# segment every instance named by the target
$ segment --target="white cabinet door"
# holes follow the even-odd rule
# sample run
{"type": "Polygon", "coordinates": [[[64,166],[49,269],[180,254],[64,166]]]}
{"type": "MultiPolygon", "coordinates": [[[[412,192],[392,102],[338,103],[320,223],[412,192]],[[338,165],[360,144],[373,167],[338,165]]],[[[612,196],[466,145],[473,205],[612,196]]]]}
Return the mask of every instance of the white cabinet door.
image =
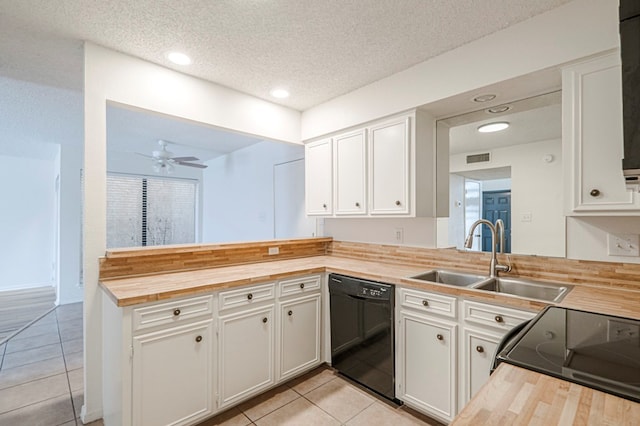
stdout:
{"type": "Polygon", "coordinates": [[[333,211],[332,204],[332,187],[333,183],[332,154],[332,143],[331,139],[325,139],[314,142],[305,145],[305,183],[306,211],[308,215],[331,215],[333,211]]]}
{"type": "Polygon", "coordinates": [[[212,349],[212,321],[208,320],[190,325],[175,327],[134,337],[133,343],[132,390],[132,424],[141,426],[162,425],[175,425],[192,424],[195,420],[211,415],[213,399],[212,392],[213,368],[212,349]]]}
{"type": "Polygon", "coordinates": [[[457,325],[446,321],[418,315],[408,311],[400,311],[400,349],[399,354],[401,358],[398,363],[400,371],[399,398],[408,404],[446,421],[450,421],[456,413],[455,408],[456,377],[457,325]]]}
{"type": "Polygon", "coordinates": [[[627,189],[622,170],[623,140],[621,69],[619,55],[615,53],[563,68],[563,139],[566,174],[568,183],[569,209],[577,212],[618,211],[626,211],[638,208],[633,191],[627,189]]]}
{"type": "Polygon", "coordinates": [[[400,119],[382,124],[370,128],[369,164],[370,170],[370,214],[406,214],[410,213],[409,204],[410,160],[410,120],[407,116],[400,119]]]}
{"type": "Polygon", "coordinates": [[[274,305],[270,305],[260,308],[252,309],[221,317],[219,321],[219,399],[219,408],[223,408],[249,396],[257,393],[274,383],[274,305]]]}
{"type": "Polygon", "coordinates": [[[280,303],[279,357],[279,379],[291,377],[320,363],[320,312],[320,292],[316,294],[280,303]]]}
{"type": "Polygon", "coordinates": [[[364,129],[358,131],[335,137],[334,141],[335,157],[334,155],[335,178],[335,211],[336,215],[349,215],[366,214],[366,134],[364,129]]]}
{"type": "Polygon", "coordinates": [[[463,369],[464,379],[464,389],[463,400],[461,406],[465,405],[488,380],[495,351],[500,340],[501,336],[472,329],[464,328],[464,365],[463,369]]]}

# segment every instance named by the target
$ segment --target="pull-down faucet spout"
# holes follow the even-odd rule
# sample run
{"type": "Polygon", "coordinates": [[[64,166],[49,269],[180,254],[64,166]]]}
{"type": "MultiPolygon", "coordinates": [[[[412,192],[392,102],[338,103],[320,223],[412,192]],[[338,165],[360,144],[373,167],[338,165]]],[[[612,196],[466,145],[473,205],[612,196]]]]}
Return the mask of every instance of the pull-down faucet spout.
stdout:
{"type": "Polygon", "coordinates": [[[464,245],[467,249],[471,248],[473,244],[473,235],[477,227],[482,224],[486,225],[491,230],[491,252],[490,273],[490,277],[493,278],[497,277],[498,271],[509,272],[511,267],[507,265],[500,265],[497,260],[496,245],[498,231],[500,234],[500,248],[501,252],[504,252],[504,223],[499,218],[495,225],[486,219],[479,219],[473,223],[470,229],[464,245]]]}

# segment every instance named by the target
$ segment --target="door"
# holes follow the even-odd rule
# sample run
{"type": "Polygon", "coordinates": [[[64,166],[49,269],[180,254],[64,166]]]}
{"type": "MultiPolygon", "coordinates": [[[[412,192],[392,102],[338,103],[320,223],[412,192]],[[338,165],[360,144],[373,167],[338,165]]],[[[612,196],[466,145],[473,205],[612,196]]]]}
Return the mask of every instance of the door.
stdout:
{"type": "Polygon", "coordinates": [[[213,379],[212,366],[212,320],[141,335],[133,338],[132,399],[132,424],[144,426],[193,424],[194,420],[208,416],[212,411],[212,383],[213,379]]]}
{"type": "Polygon", "coordinates": [[[485,333],[470,329],[465,329],[464,332],[465,375],[464,380],[464,392],[462,404],[466,404],[489,379],[490,371],[496,349],[501,337],[491,334],[485,333]]]}
{"type": "Polygon", "coordinates": [[[274,305],[269,305],[263,308],[253,309],[226,316],[220,318],[219,355],[219,364],[220,408],[230,405],[241,399],[257,393],[271,385],[275,381],[273,356],[274,352],[274,305]]]}
{"type": "Polygon", "coordinates": [[[332,141],[330,138],[314,142],[305,145],[305,183],[306,211],[308,215],[331,215],[333,211],[332,206],[332,187],[333,183],[332,176],[332,141]]]}
{"type": "Polygon", "coordinates": [[[349,215],[366,213],[366,142],[365,129],[336,137],[334,146],[335,152],[335,159],[334,163],[335,167],[336,191],[335,197],[336,201],[336,214],[340,214],[349,215]]]}
{"type": "MultiPolygon", "coordinates": [[[[499,218],[503,220],[505,227],[505,244],[504,253],[511,253],[511,190],[504,191],[484,191],[482,194],[483,201],[482,202],[483,219],[489,220],[491,223],[495,223],[499,218]]],[[[482,228],[482,251],[492,251],[491,245],[492,239],[491,232],[488,227],[483,225],[482,228]]]]}
{"type": "Polygon", "coordinates": [[[457,325],[404,311],[401,311],[400,333],[401,359],[399,363],[402,369],[401,374],[401,399],[406,402],[419,407],[441,418],[451,420],[455,413],[455,385],[456,377],[455,370],[457,325]]]}
{"type": "Polygon", "coordinates": [[[397,121],[383,124],[370,129],[370,146],[369,153],[371,208],[371,214],[409,214],[409,153],[410,148],[409,125],[409,117],[397,121]]]}
{"type": "Polygon", "coordinates": [[[320,363],[320,292],[310,296],[281,303],[280,308],[281,327],[280,332],[280,370],[279,374],[281,379],[294,375],[312,366],[320,363]]]}
{"type": "Polygon", "coordinates": [[[304,164],[304,159],[300,159],[284,163],[274,165],[274,238],[279,239],[283,239],[307,237],[313,237],[316,233],[316,222],[314,218],[307,217],[305,213],[305,188],[304,181],[305,177],[304,164]]]}

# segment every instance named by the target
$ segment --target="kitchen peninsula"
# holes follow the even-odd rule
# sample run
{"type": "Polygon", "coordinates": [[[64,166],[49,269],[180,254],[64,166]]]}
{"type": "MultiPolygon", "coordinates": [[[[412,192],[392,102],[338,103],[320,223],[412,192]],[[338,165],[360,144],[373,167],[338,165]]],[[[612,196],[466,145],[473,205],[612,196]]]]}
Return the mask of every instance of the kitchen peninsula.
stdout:
{"type": "MultiPolygon", "coordinates": [[[[105,379],[105,421],[111,416],[123,424],[134,424],[149,403],[131,391],[131,382],[135,383],[140,352],[145,353],[145,343],[162,342],[170,334],[189,347],[182,355],[193,356],[192,333],[197,343],[212,341],[204,357],[197,349],[193,359],[206,365],[210,374],[199,382],[203,405],[187,407],[193,417],[183,419],[180,424],[192,424],[329,360],[326,341],[327,313],[326,274],[332,272],[385,282],[443,300],[450,300],[451,320],[457,321],[457,309],[461,310],[459,327],[465,329],[467,308],[494,308],[507,314],[531,316],[546,306],[545,302],[478,290],[416,280],[408,278],[433,267],[487,274],[489,259],[487,253],[471,253],[448,249],[429,249],[333,241],[330,237],[250,243],[112,250],[101,261],[101,287],[108,297],[103,298],[105,360],[111,360],[105,372],[116,373],[114,381],[105,379]],[[269,351],[266,379],[237,392],[229,391],[238,383],[224,382],[220,363],[225,354],[224,344],[231,341],[224,324],[235,324],[232,320],[254,316],[268,329],[266,344],[269,351]],[[310,341],[287,347],[287,323],[282,312],[296,311],[290,307],[296,304],[318,322],[300,326],[310,341]],[[308,356],[291,363],[290,351],[297,348],[308,356]],[[271,247],[278,247],[278,255],[268,255],[271,247]],[[174,332],[163,329],[168,323],[174,332]]],[[[640,404],[504,364],[467,405],[463,406],[469,396],[466,357],[456,351],[466,349],[465,343],[458,344],[454,334],[451,347],[454,371],[459,359],[463,373],[458,381],[452,377],[450,405],[437,405],[422,411],[448,422],[459,412],[454,424],[480,424],[490,404],[493,415],[514,413],[514,395],[504,388],[507,381],[514,387],[526,382],[533,396],[543,388],[560,384],[558,396],[549,412],[534,410],[543,422],[570,404],[575,415],[592,410],[593,418],[603,420],[613,416],[623,424],[631,413],[638,419],[640,404]],[[608,410],[598,410],[596,404],[613,404],[620,409],[613,414],[608,410]],[[503,393],[494,392],[497,385],[503,393]]],[[[533,256],[512,255],[513,275],[574,285],[573,290],[560,302],[563,306],[640,319],[640,286],[636,280],[640,265],[581,261],[533,256]]],[[[523,394],[518,401],[522,404],[532,399],[523,394]]],[[[194,377],[207,376],[197,370],[194,377]]],[[[259,340],[263,334],[253,336],[259,340]]]]}

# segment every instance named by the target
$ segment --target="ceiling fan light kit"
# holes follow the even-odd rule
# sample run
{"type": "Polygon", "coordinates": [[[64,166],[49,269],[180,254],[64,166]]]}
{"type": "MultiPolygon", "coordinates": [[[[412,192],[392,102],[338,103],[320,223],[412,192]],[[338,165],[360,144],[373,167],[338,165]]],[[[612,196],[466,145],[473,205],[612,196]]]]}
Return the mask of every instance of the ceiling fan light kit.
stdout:
{"type": "Polygon", "coordinates": [[[140,153],[137,154],[149,158],[153,161],[153,170],[157,173],[162,173],[171,174],[174,170],[174,166],[178,165],[203,169],[209,167],[206,165],[197,163],[193,163],[193,161],[199,161],[199,158],[192,156],[174,157],[172,152],[168,151],[167,146],[170,143],[162,139],[157,141],[161,149],[152,151],[152,156],[140,153]]]}

